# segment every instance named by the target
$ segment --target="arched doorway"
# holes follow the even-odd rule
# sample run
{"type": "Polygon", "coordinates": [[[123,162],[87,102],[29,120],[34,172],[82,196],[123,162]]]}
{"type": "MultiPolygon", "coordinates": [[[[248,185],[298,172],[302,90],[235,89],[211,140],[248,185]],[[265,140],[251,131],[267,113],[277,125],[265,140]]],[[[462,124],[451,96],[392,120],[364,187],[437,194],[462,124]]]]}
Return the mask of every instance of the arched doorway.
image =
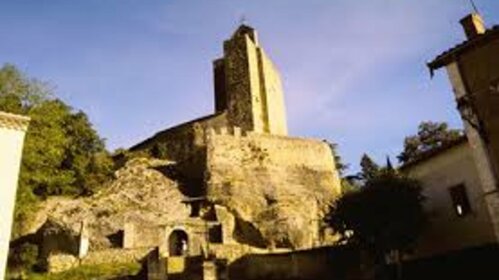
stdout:
{"type": "Polygon", "coordinates": [[[188,236],[186,232],[182,230],[173,230],[169,237],[168,241],[169,247],[169,255],[172,256],[186,256],[188,251],[188,236]]]}

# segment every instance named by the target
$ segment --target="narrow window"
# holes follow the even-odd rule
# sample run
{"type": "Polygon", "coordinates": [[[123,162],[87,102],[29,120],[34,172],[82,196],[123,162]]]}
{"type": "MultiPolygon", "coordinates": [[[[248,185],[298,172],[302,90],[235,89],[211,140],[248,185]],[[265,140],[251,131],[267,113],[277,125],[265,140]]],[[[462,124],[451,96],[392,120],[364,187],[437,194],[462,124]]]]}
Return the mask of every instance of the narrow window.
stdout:
{"type": "Polygon", "coordinates": [[[467,193],[464,184],[461,184],[450,188],[449,190],[453,205],[454,210],[455,210],[457,216],[462,217],[468,215],[471,211],[471,209],[467,193]]]}
{"type": "Polygon", "coordinates": [[[190,203],[191,209],[190,217],[199,217],[200,215],[201,206],[199,201],[194,201],[190,203]]]}
{"type": "Polygon", "coordinates": [[[223,243],[223,239],[222,226],[220,225],[215,225],[209,228],[209,241],[212,243],[223,243]]]}

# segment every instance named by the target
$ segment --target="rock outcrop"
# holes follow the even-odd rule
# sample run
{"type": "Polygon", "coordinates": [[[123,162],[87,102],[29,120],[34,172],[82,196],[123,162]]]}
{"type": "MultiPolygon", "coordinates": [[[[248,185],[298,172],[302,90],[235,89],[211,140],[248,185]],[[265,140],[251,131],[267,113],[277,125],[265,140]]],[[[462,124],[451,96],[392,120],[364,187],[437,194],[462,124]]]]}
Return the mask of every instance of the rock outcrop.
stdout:
{"type": "MultiPolygon", "coordinates": [[[[320,221],[328,207],[338,193],[337,184],[338,180],[328,146],[322,142],[295,138],[257,135],[240,136],[212,134],[207,141],[206,178],[206,198],[211,208],[217,205],[225,210],[225,218],[219,221],[232,241],[260,248],[308,248],[320,244],[320,221]]],[[[122,246],[118,235],[123,232],[125,223],[148,226],[165,224],[188,219],[191,213],[185,201],[188,197],[184,196],[182,183],[175,176],[176,164],[171,161],[147,158],[133,158],[116,172],[114,180],[93,196],[79,199],[56,198],[48,200],[41,208],[37,218],[39,228],[46,231],[55,229],[68,235],[77,236],[81,231],[83,222],[90,240],[90,251],[122,246]]]]}
{"type": "Polygon", "coordinates": [[[320,227],[322,218],[330,205],[339,194],[339,180],[329,146],[323,142],[314,140],[271,135],[253,134],[245,136],[212,133],[207,141],[207,196],[212,202],[227,207],[236,218],[235,240],[254,246],[263,247],[309,248],[321,244],[320,227]]]}
{"type": "Polygon", "coordinates": [[[180,191],[177,182],[165,175],[165,169],[175,164],[171,162],[163,160],[140,158],[135,158],[126,163],[123,167],[116,172],[116,178],[99,192],[90,197],[77,199],[58,198],[49,200],[42,206],[37,218],[39,223],[49,221],[60,226],[69,232],[80,233],[83,221],[87,226],[90,239],[90,249],[95,250],[118,246],[122,244],[116,244],[116,237],[123,229],[125,222],[131,222],[136,224],[157,225],[184,218],[189,216],[189,209],[182,202],[184,196],[180,191]]]}

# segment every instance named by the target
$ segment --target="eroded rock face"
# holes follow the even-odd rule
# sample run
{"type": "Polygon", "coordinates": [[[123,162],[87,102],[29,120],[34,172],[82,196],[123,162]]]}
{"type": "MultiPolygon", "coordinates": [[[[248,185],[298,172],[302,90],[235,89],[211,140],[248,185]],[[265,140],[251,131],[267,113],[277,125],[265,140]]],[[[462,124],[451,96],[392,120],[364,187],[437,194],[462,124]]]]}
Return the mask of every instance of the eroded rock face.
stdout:
{"type": "MultiPolygon", "coordinates": [[[[289,248],[302,249],[320,245],[321,239],[319,225],[329,205],[339,193],[339,180],[334,168],[334,160],[327,144],[319,141],[259,134],[242,136],[212,134],[206,141],[206,158],[196,160],[205,168],[204,177],[208,204],[213,206],[214,212],[218,212],[214,218],[222,224],[224,243],[238,243],[261,248],[289,248]]],[[[119,232],[123,231],[125,223],[132,223],[138,226],[162,225],[187,219],[191,213],[189,207],[183,203],[186,198],[184,182],[174,176],[176,164],[166,160],[136,158],[129,161],[116,172],[116,178],[105,188],[91,197],[79,199],[53,199],[46,202],[40,214],[45,216],[38,221],[49,221],[73,233],[79,233],[84,221],[89,238],[91,251],[114,247],[120,247],[119,232]]]]}
{"type": "MultiPolygon", "coordinates": [[[[234,235],[236,241],[250,245],[260,247],[306,248],[314,246],[319,240],[319,221],[322,217],[327,206],[327,199],[316,197],[313,188],[307,188],[303,186],[291,185],[279,186],[263,184],[256,175],[252,180],[233,184],[225,182],[220,193],[216,190],[210,193],[210,199],[219,204],[226,206],[236,218],[236,224],[234,235]]],[[[334,194],[321,192],[321,194],[330,198],[329,202],[333,200],[334,194]]]]}
{"type": "Polygon", "coordinates": [[[207,142],[207,182],[208,198],[214,203],[226,206],[236,218],[235,239],[240,242],[259,247],[263,246],[297,248],[307,248],[320,244],[319,225],[329,205],[339,194],[339,180],[329,146],[319,141],[259,134],[240,137],[233,135],[212,134],[207,142]]]}
{"type": "Polygon", "coordinates": [[[180,191],[177,183],[164,174],[161,170],[172,163],[168,161],[142,158],[131,159],[123,168],[116,172],[116,178],[105,188],[91,197],[79,199],[63,199],[59,198],[50,200],[43,205],[39,215],[43,215],[45,219],[38,217],[38,221],[49,220],[76,233],[80,232],[82,223],[85,222],[88,228],[91,250],[117,246],[114,236],[123,228],[125,221],[137,224],[160,225],[175,220],[184,219],[189,216],[189,210],[182,202],[184,196],[180,191]]]}

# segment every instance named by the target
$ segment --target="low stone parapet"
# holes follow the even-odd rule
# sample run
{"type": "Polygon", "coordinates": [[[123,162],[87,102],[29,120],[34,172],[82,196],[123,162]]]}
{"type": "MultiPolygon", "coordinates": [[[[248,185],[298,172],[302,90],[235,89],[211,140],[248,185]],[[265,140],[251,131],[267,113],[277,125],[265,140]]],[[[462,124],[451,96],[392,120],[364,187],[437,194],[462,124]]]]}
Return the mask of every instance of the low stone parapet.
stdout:
{"type": "Polygon", "coordinates": [[[272,250],[259,248],[246,245],[242,244],[210,244],[209,251],[212,254],[218,259],[226,259],[229,263],[238,259],[246,255],[253,254],[253,255],[270,254],[288,253],[291,252],[291,249],[276,249],[272,250]]]}
{"type": "Polygon", "coordinates": [[[48,257],[47,264],[47,270],[51,273],[56,273],[64,271],[83,265],[96,265],[108,263],[125,263],[138,262],[147,256],[147,254],[154,248],[141,248],[139,249],[111,249],[99,251],[89,252],[85,257],[80,259],[73,255],[67,254],[53,254],[48,257]]]}

